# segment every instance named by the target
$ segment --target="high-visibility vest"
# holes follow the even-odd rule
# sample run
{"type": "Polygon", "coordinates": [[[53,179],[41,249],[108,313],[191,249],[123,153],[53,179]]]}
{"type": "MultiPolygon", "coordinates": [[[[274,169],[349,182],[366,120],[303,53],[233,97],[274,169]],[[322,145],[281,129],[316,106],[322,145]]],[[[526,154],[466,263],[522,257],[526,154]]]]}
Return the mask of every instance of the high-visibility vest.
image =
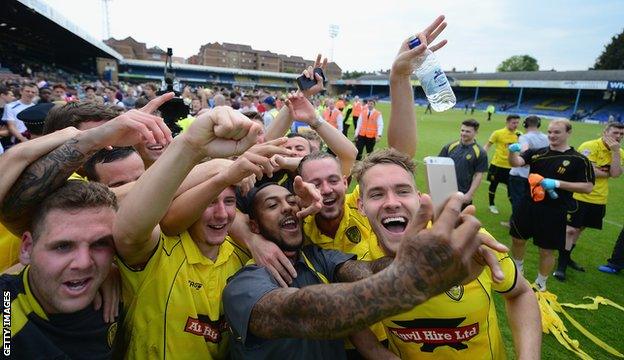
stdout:
{"type": "Polygon", "coordinates": [[[354,101],[352,115],[356,117],[359,117],[362,111],[363,107],[362,103],[360,101],[356,101],[355,103],[354,101]]]}
{"type": "Polygon", "coordinates": [[[337,109],[332,110],[331,112],[329,108],[327,108],[323,113],[323,117],[325,121],[332,125],[334,128],[338,128],[338,124],[337,120],[339,115],[340,115],[340,111],[337,109]]]}
{"type": "Polygon", "coordinates": [[[342,100],[337,100],[335,104],[336,108],[337,108],[341,111],[343,110],[345,106],[345,102],[342,100]]]}
{"type": "Polygon", "coordinates": [[[358,135],[369,138],[376,138],[377,134],[377,120],[380,114],[380,112],[376,110],[372,110],[369,118],[369,111],[363,110],[360,118],[361,124],[360,131],[358,135]]]}

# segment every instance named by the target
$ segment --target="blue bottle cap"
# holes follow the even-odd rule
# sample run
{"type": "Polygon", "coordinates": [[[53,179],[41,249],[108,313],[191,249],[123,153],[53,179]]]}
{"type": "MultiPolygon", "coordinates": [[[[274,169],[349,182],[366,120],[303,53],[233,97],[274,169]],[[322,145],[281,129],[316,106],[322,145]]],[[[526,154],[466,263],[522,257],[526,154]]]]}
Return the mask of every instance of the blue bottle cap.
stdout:
{"type": "Polygon", "coordinates": [[[409,48],[412,49],[420,45],[421,43],[420,39],[418,37],[414,37],[416,38],[409,40],[408,45],[409,48]]]}

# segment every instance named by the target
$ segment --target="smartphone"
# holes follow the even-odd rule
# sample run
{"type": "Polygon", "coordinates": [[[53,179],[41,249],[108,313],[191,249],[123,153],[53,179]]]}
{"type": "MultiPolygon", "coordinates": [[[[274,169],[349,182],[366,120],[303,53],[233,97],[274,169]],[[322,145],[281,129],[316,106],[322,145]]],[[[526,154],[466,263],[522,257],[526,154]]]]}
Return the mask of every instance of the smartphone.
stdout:
{"type": "Polygon", "coordinates": [[[438,209],[449,197],[449,196],[458,191],[458,189],[454,162],[452,158],[444,157],[434,157],[430,156],[423,159],[426,167],[426,171],[429,191],[435,209],[438,209]]]}
{"type": "MultiPolygon", "coordinates": [[[[315,85],[316,85],[316,78],[310,79],[303,75],[301,75],[296,79],[297,81],[298,86],[300,90],[306,90],[310,88],[315,85]]],[[[322,69],[317,67],[318,68],[314,68],[313,72],[320,75],[323,80],[324,83],[325,81],[325,77],[323,72],[322,69]]]]}

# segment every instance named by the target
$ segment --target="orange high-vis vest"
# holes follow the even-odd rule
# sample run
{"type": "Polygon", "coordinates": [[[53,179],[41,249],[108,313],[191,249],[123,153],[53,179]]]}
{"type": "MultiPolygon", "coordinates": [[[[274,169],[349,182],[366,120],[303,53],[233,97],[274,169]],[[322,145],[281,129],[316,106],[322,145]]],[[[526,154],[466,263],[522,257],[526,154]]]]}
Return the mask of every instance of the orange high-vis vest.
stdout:
{"type": "Polygon", "coordinates": [[[362,103],[360,101],[356,101],[353,105],[352,115],[355,117],[359,117],[362,111],[363,107],[362,103]]]}
{"type": "Polygon", "coordinates": [[[335,104],[336,108],[337,108],[341,111],[343,110],[345,106],[345,102],[342,100],[337,100],[335,104]]]}
{"type": "Polygon", "coordinates": [[[376,138],[377,134],[377,120],[380,114],[379,110],[372,110],[369,118],[369,110],[362,110],[360,119],[361,123],[360,131],[358,135],[369,138],[376,138]]]}
{"type": "Polygon", "coordinates": [[[335,108],[330,115],[330,111],[328,107],[323,113],[323,117],[325,121],[332,125],[333,127],[337,129],[338,127],[337,119],[340,114],[339,110],[335,108]]]}

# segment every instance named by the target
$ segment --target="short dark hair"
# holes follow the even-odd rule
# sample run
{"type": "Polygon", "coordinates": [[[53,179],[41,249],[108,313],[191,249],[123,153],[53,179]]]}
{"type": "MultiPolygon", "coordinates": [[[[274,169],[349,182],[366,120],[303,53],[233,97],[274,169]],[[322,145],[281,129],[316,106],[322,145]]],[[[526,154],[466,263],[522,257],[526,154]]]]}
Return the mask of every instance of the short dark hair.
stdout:
{"type": "Polygon", "coordinates": [[[146,98],[148,97],[142,96],[136,100],[134,105],[135,109],[139,109],[143,107],[149,103],[149,99],[146,98]]]}
{"type": "Polygon", "coordinates": [[[341,165],[340,162],[337,157],[333,155],[326,152],[318,151],[314,151],[307,155],[302,158],[298,165],[297,169],[297,173],[300,174],[305,163],[311,161],[316,160],[329,159],[333,159],[338,165],[340,169],[341,165]]]}
{"type": "Polygon", "coordinates": [[[624,123],[617,122],[615,121],[610,121],[612,122],[608,122],[606,126],[604,131],[607,131],[612,128],[623,129],[624,129],[624,123]]]}
{"type": "Polygon", "coordinates": [[[263,120],[262,116],[257,112],[255,111],[246,111],[242,113],[244,115],[251,120],[258,120],[262,122],[263,120]]]}
{"type": "Polygon", "coordinates": [[[31,229],[34,242],[45,230],[45,221],[49,212],[53,210],[76,210],[106,207],[110,208],[116,211],[118,208],[117,200],[115,194],[104,185],[94,182],[89,182],[77,180],[70,180],[63,186],[45,198],[38,208],[31,221],[31,229]]]}
{"type": "Polygon", "coordinates": [[[519,115],[515,114],[509,114],[506,119],[506,122],[508,122],[515,119],[520,119],[521,117],[519,115]]]}
{"type": "Polygon", "coordinates": [[[135,148],[128,146],[130,147],[115,147],[111,150],[105,149],[100,150],[90,157],[84,165],[84,169],[86,177],[91,181],[100,181],[100,179],[95,168],[97,164],[102,163],[110,163],[119,160],[124,159],[136,152],[135,148]]]}
{"type": "Polygon", "coordinates": [[[57,88],[63,88],[61,89],[66,90],[66,86],[64,84],[60,83],[55,83],[57,84],[54,84],[52,88],[53,90],[57,88]]]}
{"type": "Polygon", "coordinates": [[[285,136],[288,138],[293,138],[298,137],[304,139],[308,145],[308,146],[311,150],[311,145],[308,139],[301,135],[302,134],[296,133],[290,133],[285,136]]]}
{"type": "Polygon", "coordinates": [[[467,119],[462,122],[462,125],[466,126],[471,127],[476,131],[478,131],[480,125],[478,121],[474,119],[467,119]]]}
{"type": "Polygon", "coordinates": [[[148,83],[144,85],[145,88],[149,88],[153,91],[157,91],[158,89],[158,87],[153,83],[148,83]]]}
{"type": "Polygon", "coordinates": [[[533,115],[529,115],[531,116],[526,117],[524,122],[524,126],[525,128],[532,127],[539,127],[541,123],[541,118],[537,116],[533,115]]]}
{"type": "Polygon", "coordinates": [[[80,123],[95,121],[109,120],[118,116],[118,112],[111,107],[93,102],[87,101],[80,101],[78,102],[70,102],[62,106],[57,106],[51,109],[45,119],[44,129],[43,130],[44,134],[49,134],[54,132],[71,126],[78,127],[80,123]]]}

